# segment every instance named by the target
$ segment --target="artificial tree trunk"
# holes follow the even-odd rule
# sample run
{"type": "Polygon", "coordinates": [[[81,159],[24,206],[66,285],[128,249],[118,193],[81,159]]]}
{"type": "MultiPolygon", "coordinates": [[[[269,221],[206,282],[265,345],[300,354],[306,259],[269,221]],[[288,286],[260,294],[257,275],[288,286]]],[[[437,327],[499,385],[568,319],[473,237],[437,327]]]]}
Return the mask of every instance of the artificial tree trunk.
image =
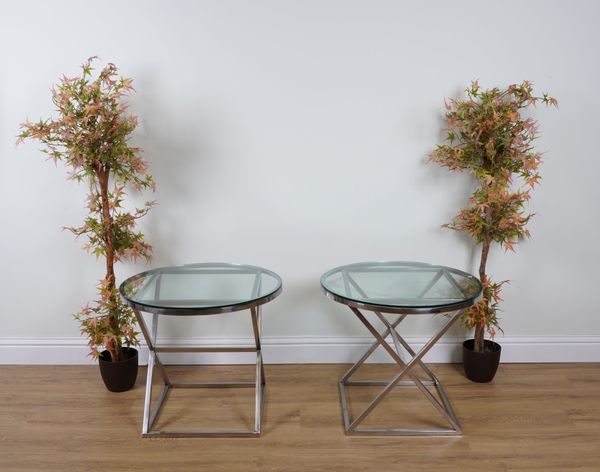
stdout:
{"type": "MultiPolygon", "coordinates": [[[[482,243],[482,250],[479,271],[479,276],[482,284],[485,288],[487,284],[486,266],[491,242],[491,238],[488,231],[485,231],[482,243]]],[[[474,339],[474,348],[475,352],[483,352],[484,348],[484,338],[486,325],[485,320],[480,320],[475,328],[474,339]]],[[[484,299],[485,304],[490,302],[484,299]]]]}
{"type": "MultiPolygon", "coordinates": [[[[109,310],[109,320],[111,328],[115,331],[118,331],[118,319],[116,315],[118,308],[118,302],[115,297],[114,250],[112,228],[112,217],[110,213],[108,190],[110,172],[110,168],[97,163],[96,170],[101,195],[102,211],[102,217],[104,229],[105,254],[106,268],[105,286],[103,288],[107,291],[109,298],[108,302],[109,310]]],[[[111,356],[113,362],[122,360],[122,352],[119,338],[115,337],[105,346],[111,356]]]]}

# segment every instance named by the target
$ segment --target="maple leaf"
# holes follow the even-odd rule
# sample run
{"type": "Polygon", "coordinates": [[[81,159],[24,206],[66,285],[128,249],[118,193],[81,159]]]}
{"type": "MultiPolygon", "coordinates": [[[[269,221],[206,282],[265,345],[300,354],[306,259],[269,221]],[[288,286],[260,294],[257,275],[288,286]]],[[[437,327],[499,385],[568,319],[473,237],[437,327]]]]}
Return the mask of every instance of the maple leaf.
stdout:
{"type": "Polygon", "coordinates": [[[511,250],[509,251],[515,252],[514,246],[515,244],[515,242],[511,241],[506,241],[502,243],[502,244],[505,250],[506,251],[511,250]]]}

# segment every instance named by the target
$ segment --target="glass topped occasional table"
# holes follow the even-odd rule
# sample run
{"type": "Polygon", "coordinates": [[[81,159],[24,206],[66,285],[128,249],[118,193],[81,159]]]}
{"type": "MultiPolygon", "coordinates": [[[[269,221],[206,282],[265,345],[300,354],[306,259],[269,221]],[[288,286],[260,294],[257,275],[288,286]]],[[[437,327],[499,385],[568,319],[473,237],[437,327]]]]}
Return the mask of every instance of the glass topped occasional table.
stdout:
{"type": "Polygon", "coordinates": [[[447,267],[414,262],[368,262],[342,266],[326,272],[321,278],[322,289],[328,297],[349,307],[374,337],[375,341],[359,360],[351,367],[339,381],[339,386],[345,434],[384,435],[462,435],[462,429],[440,381],[421,359],[458,319],[465,310],[480,298],[482,290],[481,282],[470,274],[447,267]],[[384,428],[359,428],[359,426],[375,408],[397,386],[414,386],[425,396],[450,424],[450,428],[384,428]],[[408,315],[445,314],[449,319],[440,330],[416,353],[398,332],[397,327],[408,315]],[[353,374],[375,351],[380,345],[400,367],[399,371],[390,381],[366,380],[350,380],[353,374]],[[362,412],[351,420],[345,387],[358,387],[383,386],[381,390],[362,412]],[[383,324],[383,329],[380,333],[360,310],[372,311],[383,324]],[[420,368],[426,379],[422,380],[415,371],[416,366],[420,368]],[[436,387],[439,399],[431,392],[429,387],[436,387]],[[385,340],[389,335],[392,341],[392,346],[385,340]]]}
{"type": "Polygon", "coordinates": [[[253,266],[224,263],[203,263],[160,268],[141,273],[126,280],[119,288],[122,297],[133,310],[149,349],[149,354],[142,429],[142,437],[240,437],[261,435],[265,381],[261,349],[260,330],[261,306],[281,294],[282,284],[280,277],[272,271],[253,266]],[[168,395],[169,390],[177,387],[196,388],[227,387],[244,387],[255,388],[255,421],[253,430],[169,431],[151,431],[156,419],[168,395]],[[252,323],[255,346],[249,347],[171,347],[157,345],[157,335],[159,315],[182,316],[213,315],[249,309],[252,323]],[[169,353],[180,352],[256,352],[256,377],[254,382],[172,382],[159,356],[161,352],[169,353]],[[164,387],[151,414],[152,384],[155,366],[161,376],[164,387]],[[149,330],[141,312],[152,313],[152,326],[149,330]]]}

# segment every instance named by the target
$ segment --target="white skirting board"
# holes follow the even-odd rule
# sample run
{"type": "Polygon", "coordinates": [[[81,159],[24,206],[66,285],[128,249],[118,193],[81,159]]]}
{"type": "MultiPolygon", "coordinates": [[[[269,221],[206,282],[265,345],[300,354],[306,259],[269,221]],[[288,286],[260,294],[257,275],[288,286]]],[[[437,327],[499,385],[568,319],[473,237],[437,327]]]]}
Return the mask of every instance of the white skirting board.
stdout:
{"type": "MultiPolygon", "coordinates": [[[[266,364],[341,363],[354,363],[373,342],[369,337],[342,337],[298,336],[294,337],[263,337],[263,359],[266,364]]],[[[509,363],[580,362],[600,362],[600,336],[507,336],[495,339],[502,345],[501,362],[509,363]]],[[[87,356],[88,350],[84,338],[0,338],[0,364],[40,365],[63,365],[90,364],[95,363],[87,356]]],[[[255,362],[255,355],[251,353],[179,353],[175,354],[161,354],[161,359],[170,364],[242,364],[255,362]]],[[[159,345],[208,347],[243,346],[253,346],[253,338],[187,338],[181,339],[159,338],[159,345]]],[[[446,337],[440,340],[425,357],[426,362],[443,363],[460,362],[462,338],[446,337]]],[[[370,357],[369,362],[392,362],[388,354],[381,347],[370,357]]],[[[417,351],[428,339],[424,337],[414,337],[407,336],[406,340],[417,351]]],[[[146,364],[148,348],[142,343],[140,364],[146,364]]]]}

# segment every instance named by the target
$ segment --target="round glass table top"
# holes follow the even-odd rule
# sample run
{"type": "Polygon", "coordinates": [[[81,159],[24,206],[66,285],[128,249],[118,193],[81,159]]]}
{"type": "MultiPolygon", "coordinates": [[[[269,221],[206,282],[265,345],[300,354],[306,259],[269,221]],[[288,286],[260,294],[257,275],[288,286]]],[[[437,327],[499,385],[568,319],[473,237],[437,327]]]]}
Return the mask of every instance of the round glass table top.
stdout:
{"type": "Polygon", "coordinates": [[[482,289],[480,281],[470,274],[448,267],[415,262],[365,262],[338,267],[327,272],[321,277],[321,285],[327,296],[341,303],[366,309],[405,313],[430,313],[450,311],[471,305],[481,295],[482,289]]]}
{"type": "Polygon", "coordinates": [[[266,303],[278,296],[282,288],[281,278],[273,272],[259,267],[226,263],[201,263],[177,266],[163,267],[144,272],[130,278],[123,282],[119,289],[121,296],[129,305],[142,311],[153,313],[179,315],[216,314],[246,309],[266,303]]]}

